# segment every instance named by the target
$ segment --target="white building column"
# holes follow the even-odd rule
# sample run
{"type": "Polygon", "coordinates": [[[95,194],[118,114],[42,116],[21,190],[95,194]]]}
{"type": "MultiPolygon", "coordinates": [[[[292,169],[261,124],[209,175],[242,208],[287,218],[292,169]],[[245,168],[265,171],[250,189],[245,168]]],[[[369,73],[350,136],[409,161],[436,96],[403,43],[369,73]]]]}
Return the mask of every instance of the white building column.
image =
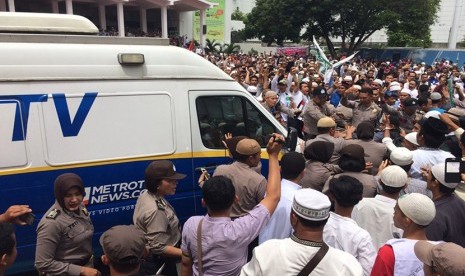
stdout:
{"type": "Polygon", "coordinates": [[[161,9],[161,16],[162,38],[168,38],[168,29],[167,12],[167,6],[162,6],[161,9]]]}
{"type": "Polygon", "coordinates": [[[119,35],[120,37],[124,37],[125,35],[124,14],[124,9],[123,4],[124,3],[121,2],[117,3],[117,13],[118,29],[119,35]]]}
{"type": "Polygon", "coordinates": [[[14,0],[8,0],[9,13],[10,12],[15,12],[15,4],[14,0]]]}
{"type": "Polygon", "coordinates": [[[179,15],[179,34],[182,36],[187,36],[187,40],[189,41],[194,37],[193,18],[194,13],[192,12],[180,12],[179,15]]]}
{"type": "Polygon", "coordinates": [[[107,26],[106,21],[106,16],[105,5],[103,4],[99,4],[98,8],[99,16],[99,21],[100,27],[102,30],[106,30],[107,26]]]}
{"type": "Polygon", "coordinates": [[[448,40],[448,49],[456,49],[456,45],[458,40],[458,31],[460,23],[460,15],[462,8],[461,6],[463,1],[461,0],[455,0],[454,14],[448,40]]]}
{"type": "Polygon", "coordinates": [[[228,2],[225,4],[224,17],[224,32],[223,43],[227,43],[230,44],[231,42],[231,31],[232,29],[231,24],[231,20],[227,20],[227,18],[231,18],[231,17],[233,10],[233,4],[232,6],[230,2],[228,2]]]}
{"type": "Polygon", "coordinates": [[[205,10],[200,10],[200,37],[199,35],[200,40],[199,42],[202,47],[206,46],[205,45],[206,39],[206,33],[205,35],[203,31],[205,27],[206,29],[206,14],[205,10]]]}
{"type": "Polygon", "coordinates": [[[52,0],[51,3],[52,7],[52,11],[54,14],[58,14],[59,12],[59,5],[57,0],[52,0]]]}
{"type": "Polygon", "coordinates": [[[69,14],[73,14],[73,4],[72,0],[67,0],[65,1],[66,5],[66,13],[69,14]]]}
{"type": "Polygon", "coordinates": [[[141,7],[140,10],[140,26],[141,30],[145,33],[147,33],[147,9],[141,7]]]}
{"type": "Polygon", "coordinates": [[[0,0],[0,11],[7,11],[6,8],[6,4],[5,0],[0,0]]]}

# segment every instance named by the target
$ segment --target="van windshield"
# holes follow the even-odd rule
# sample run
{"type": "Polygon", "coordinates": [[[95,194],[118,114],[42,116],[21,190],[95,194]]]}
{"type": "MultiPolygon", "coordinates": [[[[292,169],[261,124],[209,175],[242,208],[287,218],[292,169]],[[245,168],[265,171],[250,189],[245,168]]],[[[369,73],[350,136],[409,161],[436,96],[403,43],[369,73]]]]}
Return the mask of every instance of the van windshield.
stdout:
{"type": "Polygon", "coordinates": [[[247,136],[258,141],[262,147],[266,147],[268,135],[277,131],[275,126],[250,102],[246,98],[238,96],[202,96],[196,99],[196,105],[200,131],[202,137],[202,141],[205,147],[213,149],[223,149],[224,147],[221,141],[226,133],[232,133],[233,136],[247,136]]]}

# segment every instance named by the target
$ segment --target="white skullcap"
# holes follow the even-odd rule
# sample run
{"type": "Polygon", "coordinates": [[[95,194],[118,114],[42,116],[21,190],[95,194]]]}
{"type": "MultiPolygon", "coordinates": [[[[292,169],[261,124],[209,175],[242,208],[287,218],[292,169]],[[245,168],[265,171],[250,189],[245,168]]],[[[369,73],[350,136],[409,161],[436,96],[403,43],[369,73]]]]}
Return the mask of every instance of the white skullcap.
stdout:
{"type": "Polygon", "coordinates": [[[347,81],[348,82],[353,80],[351,76],[345,76],[343,79],[343,81],[347,81]]]}
{"type": "Polygon", "coordinates": [[[381,172],[381,174],[380,178],[383,184],[390,187],[399,188],[405,186],[408,180],[408,177],[406,172],[400,167],[396,165],[392,165],[387,167],[381,172]]]}
{"type": "Polygon", "coordinates": [[[372,82],[379,84],[381,86],[383,86],[383,81],[379,79],[376,79],[372,82]]]}
{"type": "Polygon", "coordinates": [[[406,216],[418,225],[425,226],[429,225],[435,217],[436,213],[436,209],[434,203],[428,196],[418,193],[411,193],[399,197],[398,201],[398,205],[400,209],[404,214],[406,216]]]}
{"type": "Polygon", "coordinates": [[[362,89],[360,85],[354,85],[351,87],[360,91],[362,89]]]}
{"type": "Polygon", "coordinates": [[[433,166],[431,169],[432,174],[436,180],[437,180],[443,185],[449,188],[454,189],[458,186],[459,183],[450,183],[445,181],[445,163],[441,163],[433,166]]]}
{"type": "Polygon", "coordinates": [[[328,197],[322,193],[316,190],[308,188],[304,188],[299,190],[295,193],[292,208],[293,211],[300,217],[307,220],[317,221],[321,221],[327,219],[329,215],[331,205],[330,201],[328,197]]]}
{"type": "Polygon", "coordinates": [[[390,155],[390,159],[394,164],[399,166],[403,166],[411,164],[413,159],[413,155],[411,151],[404,147],[398,147],[394,149],[393,149],[390,155]]]}
{"type": "Polygon", "coordinates": [[[314,82],[312,82],[312,88],[314,88],[318,87],[318,83],[314,82]]]}
{"type": "Polygon", "coordinates": [[[401,90],[401,86],[398,84],[391,84],[389,88],[389,91],[399,91],[401,90]]]}
{"type": "Polygon", "coordinates": [[[256,86],[248,86],[247,91],[251,93],[256,94],[258,90],[256,86]]]}
{"type": "Polygon", "coordinates": [[[305,77],[307,78],[303,78],[301,81],[301,82],[308,83],[309,81],[309,77],[305,77]]]}
{"type": "Polygon", "coordinates": [[[411,132],[407,134],[406,134],[404,138],[404,139],[417,146],[419,146],[418,142],[417,141],[417,132],[411,132]]]}
{"type": "Polygon", "coordinates": [[[411,91],[407,88],[403,88],[400,93],[405,93],[411,96],[411,91]]]}
{"type": "Polygon", "coordinates": [[[443,97],[442,96],[441,94],[437,92],[433,92],[432,94],[431,92],[430,99],[433,100],[439,100],[443,97]]]}

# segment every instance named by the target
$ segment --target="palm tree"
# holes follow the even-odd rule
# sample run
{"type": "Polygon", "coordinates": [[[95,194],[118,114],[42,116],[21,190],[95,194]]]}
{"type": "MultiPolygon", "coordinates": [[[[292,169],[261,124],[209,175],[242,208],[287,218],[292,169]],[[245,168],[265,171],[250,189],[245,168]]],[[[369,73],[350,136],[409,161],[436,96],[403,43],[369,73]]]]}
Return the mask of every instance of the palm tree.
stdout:
{"type": "Polygon", "coordinates": [[[241,46],[234,43],[230,43],[230,44],[225,43],[221,48],[221,52],[225,53],[226,54],[230,54],[239,52],[241,48],[239,47],[241,46]]]}
{"type": "Polygon", "coordinates": [[[204,48],[208,49],[208,52],[215,53],[219,52],[221,47],[221,44],[215,40],[211,40],[207,38],[206,41],[206,47],[204,48]]]}

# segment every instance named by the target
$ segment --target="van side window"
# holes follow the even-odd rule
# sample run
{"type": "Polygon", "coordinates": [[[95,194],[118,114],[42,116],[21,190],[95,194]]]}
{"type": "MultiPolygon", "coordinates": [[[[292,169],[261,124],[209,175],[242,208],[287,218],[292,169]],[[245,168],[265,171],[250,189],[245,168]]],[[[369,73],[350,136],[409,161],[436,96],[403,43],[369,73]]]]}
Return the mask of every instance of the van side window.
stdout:
{"type": "Polygon", "coordinates": [[[2,116],[0,126],[0,143],[2,151],[0,161],[0,168],[8,168],[23,167],[28,164],[28,160],[26,146],[26,138],[24,117],[19,114],[23,114],[21,101],[16,100],[0,100],[0,113],[2,116]]]}
{"type": "Polygon", "coordinates": [[[275,126],[251,103],[245,98],[237,96],[203,96],[196,99],[196,105],[199,125],[202,141],[205,147],[213,149],[220,149],[224,148],[221,141],[226,133],[232,133],[233,136],[247,136],[257,140],[263,148],[266,146],[266,136],[276,131],[275,126]]]}

